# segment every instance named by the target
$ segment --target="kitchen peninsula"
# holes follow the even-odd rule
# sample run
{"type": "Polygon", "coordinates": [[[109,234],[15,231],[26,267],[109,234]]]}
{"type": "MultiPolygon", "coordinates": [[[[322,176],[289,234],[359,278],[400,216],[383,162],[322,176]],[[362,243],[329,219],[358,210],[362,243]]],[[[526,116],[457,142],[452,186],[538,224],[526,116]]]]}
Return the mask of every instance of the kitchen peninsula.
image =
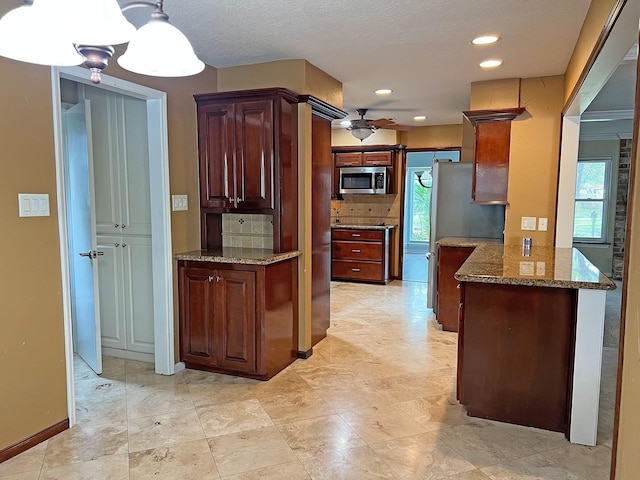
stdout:
{"type": "Polygon", "coordinates": [[[572,443],[595,445],[596,441],[606,290],[616,289],[615,284],[603,274],[576,249],[534,246],[528,256],[524,256],[521,246],[480,244],[455,274],[461,285],[460,318],[458,344],[458,398],[472,416],[564,432],[572,443]]]}

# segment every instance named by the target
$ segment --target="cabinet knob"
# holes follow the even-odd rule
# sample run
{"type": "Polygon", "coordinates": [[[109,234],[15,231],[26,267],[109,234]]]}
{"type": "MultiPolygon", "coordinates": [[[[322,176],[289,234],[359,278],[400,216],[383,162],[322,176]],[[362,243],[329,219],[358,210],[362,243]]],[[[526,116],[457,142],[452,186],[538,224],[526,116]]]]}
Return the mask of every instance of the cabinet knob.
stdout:
{"type": "Polygon", "coordinates": [[[236,203],[240,203],[242,201],[241,197],[236,197],[236,203]]]}
{"type": "Polygon", "coordinates": [[[208,278],[208,282],[212,282],[213,281],[213,277],[209,275],[208,278]]]}
{"type": "Polygon", "coordinates": [[[121,245],[119,243],[115,243],[115,247],[119,247],[121,245]]]}
{"type": "Polygon", "coordinates": [[[216,282],[219,283],[221,279],[222,278],[218,275],[216,275],[216,282]]]}
{"type": "Polygon", "coordinates": [[[123,248],[126,248],[127,246],[126,242],[125,244],[124,242],[122,245],[123,248]]]}
{"type": "Polygon", "coordinates": [[[115,228],[119,228],[119,224],[115,224],[114,226],[115,228]]]}
{"type": "Polygon", "coordinates": [[[126,228],[126,226],[127,225],[123,224],[121,226],[122,229],[126,228]]]}

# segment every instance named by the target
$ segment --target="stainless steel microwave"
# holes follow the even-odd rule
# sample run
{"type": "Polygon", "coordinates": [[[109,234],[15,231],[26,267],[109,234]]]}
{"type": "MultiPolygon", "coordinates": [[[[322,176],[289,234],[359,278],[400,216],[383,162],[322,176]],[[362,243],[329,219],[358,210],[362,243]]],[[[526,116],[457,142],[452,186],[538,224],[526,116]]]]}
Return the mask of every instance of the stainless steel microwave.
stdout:
{"type": "Polygon", "coordinates": [[[344,167],[339,169],[339,193],[344,194],[385,194],[389,192],[388,177],[388,171],[386,167],[344,167]]]}

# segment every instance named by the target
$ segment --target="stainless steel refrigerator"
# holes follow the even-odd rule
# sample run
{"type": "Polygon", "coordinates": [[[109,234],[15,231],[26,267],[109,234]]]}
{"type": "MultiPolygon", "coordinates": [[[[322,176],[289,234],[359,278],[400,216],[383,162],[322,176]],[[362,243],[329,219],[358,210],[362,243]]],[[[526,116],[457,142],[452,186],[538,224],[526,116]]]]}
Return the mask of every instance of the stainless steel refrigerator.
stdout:
{"type": "Polygon", "coordinates": [[[437,256],[436,241],[444,237],[475,237],[504,239],[505,205],[480,205],[471,203],[472,185],[472,174],[473,164],[468,162],[435,161],[432,168],[432,186],[430,210],[430,225],[428,293],[427,306],[433,309],[437,287],[437,256]]]}

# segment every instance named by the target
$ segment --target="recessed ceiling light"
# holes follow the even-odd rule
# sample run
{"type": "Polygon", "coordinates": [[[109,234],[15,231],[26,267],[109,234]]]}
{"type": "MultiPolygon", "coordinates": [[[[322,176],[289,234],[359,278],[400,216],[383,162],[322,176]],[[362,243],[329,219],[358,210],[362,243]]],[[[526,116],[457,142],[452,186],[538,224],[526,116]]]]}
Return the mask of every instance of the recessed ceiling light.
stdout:
{"type": "Polygon", "coordinates": [[[379,89],[374,92],[374,93],[378,95],[388,95],[394,92],[390,89],[379,89]]]}
{"type": "Polygon", "coordinates": [[[474,38],[471,42],[472,44],[477,45],[485,45],[495,43],[501,38],[497,35],[492,34],[490,35],[485,35],[474,38]]]}
{"type": "Polygon", "coordinates": [[[422,115],[418,115],[420,116],[415,116],[412,118],[416,121],[422,121],[426,119],[426,116],[422,115]]]}
{"type": "Polygon", "coordinates": [[[480,67],[485,68],[493,68],[502,65],[502,60],[492,59],[488,60],[486,60],[480,63],[480,67]]]}

